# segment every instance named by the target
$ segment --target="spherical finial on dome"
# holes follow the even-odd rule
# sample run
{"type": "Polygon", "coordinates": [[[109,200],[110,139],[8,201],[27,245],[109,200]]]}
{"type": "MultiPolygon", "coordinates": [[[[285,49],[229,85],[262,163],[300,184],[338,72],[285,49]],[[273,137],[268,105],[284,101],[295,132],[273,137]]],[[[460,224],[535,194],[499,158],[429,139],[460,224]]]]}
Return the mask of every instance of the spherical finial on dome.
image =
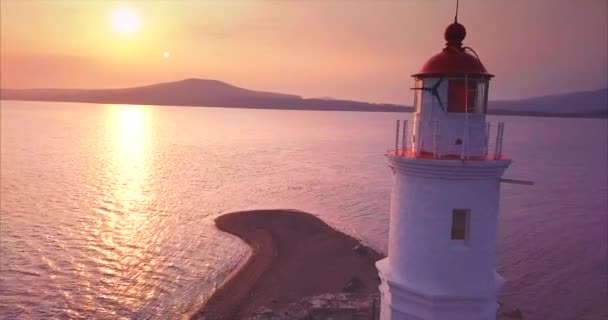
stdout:
{"type": "Polygon", "coordinates": [[[466,30],[464,26],[455,21],[455,22],[449,25],[445,30],[444,37],[447,42],[446,44],[447,46],[460,47],[462,46],[462,42],[466,36],[466,30]]]}

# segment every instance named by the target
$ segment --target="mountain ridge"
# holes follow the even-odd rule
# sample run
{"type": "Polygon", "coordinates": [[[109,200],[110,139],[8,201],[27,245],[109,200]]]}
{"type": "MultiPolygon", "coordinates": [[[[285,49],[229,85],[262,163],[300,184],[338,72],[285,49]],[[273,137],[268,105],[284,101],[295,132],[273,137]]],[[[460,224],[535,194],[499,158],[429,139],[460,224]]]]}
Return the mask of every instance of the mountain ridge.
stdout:
{"type": "Polygon", "coordinates": [[[149,85],[125,88],[105,89],[0,89],[0,99],[11,100],[53,101],[74,102],[109,103],[160,105],[245,108],[305,110],[353,111],[377,111],[381,112],[410,111],[411,107],[392,104],[381,104],[344,100],[305,99],[297,95],[251,90],[242,88],[217,80],[189,78],[177,81],[158,83],[149,85]]]}
{"type": "MultiPolygon", "coordinates": [[[[232,85],[222,81],[210,79],[189,78],[181,80],[131,87],[107,89],[61,89],[49,88],[27,89],[0,89],[0,100],[18,100],[128,104],[167,105],[181,106],[246,108],[300,110],[353,111],[384,112],[413,112],[413,107],[402,105],[364,102],[330,98],[304,98],[298,95],[252,90],[232,85]]],[[[489,114],[510,115],[608,118],[608,88],[603,89],[564,93],[514,100],[499,100],[489,101],[489,114]]]]}

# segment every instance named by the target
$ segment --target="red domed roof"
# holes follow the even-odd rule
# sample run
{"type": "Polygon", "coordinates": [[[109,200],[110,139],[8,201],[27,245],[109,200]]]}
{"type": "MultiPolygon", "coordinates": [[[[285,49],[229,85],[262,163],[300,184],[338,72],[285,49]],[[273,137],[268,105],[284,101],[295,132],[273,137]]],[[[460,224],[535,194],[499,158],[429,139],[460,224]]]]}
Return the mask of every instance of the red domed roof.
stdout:
{"type": "Polygon", "coordinates": [[[462,41],[466,35],[466,28],[457,22],[455,22],[446,29],[444,36],[447,42],[445,48],[439,53],[429,59],[418,73],[413,75],[415,77],[422,77],[442,75],[445,76],[463,76],[465,75],[490,78],[494,76],[488,73],[484,66],[477,56],[467,52],[466,49],[471,50],[474,54],[473,50],[467,47],[462,47],[462,41]]]}

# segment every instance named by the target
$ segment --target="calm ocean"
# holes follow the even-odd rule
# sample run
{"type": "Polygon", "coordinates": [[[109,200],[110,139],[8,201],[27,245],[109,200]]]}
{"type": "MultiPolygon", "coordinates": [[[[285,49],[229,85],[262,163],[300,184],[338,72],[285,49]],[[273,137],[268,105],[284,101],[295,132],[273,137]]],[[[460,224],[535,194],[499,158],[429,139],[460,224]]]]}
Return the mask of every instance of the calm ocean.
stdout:
{"type": "MultiPolygon", "coordinates": [[[[294,208],[314,213],[335,227],[360,238],[382,251],[386,251],[391,175],[383,155],[393,142],[395,119],[410,119],[410,114],[260,110],[1,101],[0,114],[1,124],[0,318],[13,319],[84,318],[109,319],[155,318],[162,319],[186,317],[197,309],[249,250],[236,238],[217,232],[212,225],[214,217],[233,210],[267,208],[294,208]]],[[[509,282],[500,299],[522,310],[526,319],[608,320],[608,263],[607,258],[608,216],[608,124],[606,120],[521,117],[489,117],[506,123],[504,152],[515,160],[504,177],[536,181],[534,187],[503,184],[499,231],[498,270],[509,282]]]]}

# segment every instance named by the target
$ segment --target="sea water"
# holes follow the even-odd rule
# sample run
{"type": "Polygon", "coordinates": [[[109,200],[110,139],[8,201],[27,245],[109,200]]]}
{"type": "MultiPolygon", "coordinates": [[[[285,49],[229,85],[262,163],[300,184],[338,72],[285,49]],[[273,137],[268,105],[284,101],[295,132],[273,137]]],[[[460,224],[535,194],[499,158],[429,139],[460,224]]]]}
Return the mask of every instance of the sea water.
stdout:
{"type": "MultiPolygon", "coordinates": [[[[391,174],[383,154],[393,145],[395,119],[411,119],[411,114],[389,113],[294,111],[1,101],[0,288],[0,319],[93,318],[100,319],[185,318],[196,312],[213,291],[249,251],[237,238],[218,232],[213,225],[214,217],[236,210],[268,208],[294,208],[314,213],[331,225],[358,238],[386,253],[391,174]]],[[[607,120],[489,116],[490,121],[505,121],[504,153],[515,160],[504,177],[535,181],[535,186],[503,184],[497,254],[499,272],[509,280],[500,300],[523,311],[526,319],[608,319],[607,292],[607,120]]]]}

